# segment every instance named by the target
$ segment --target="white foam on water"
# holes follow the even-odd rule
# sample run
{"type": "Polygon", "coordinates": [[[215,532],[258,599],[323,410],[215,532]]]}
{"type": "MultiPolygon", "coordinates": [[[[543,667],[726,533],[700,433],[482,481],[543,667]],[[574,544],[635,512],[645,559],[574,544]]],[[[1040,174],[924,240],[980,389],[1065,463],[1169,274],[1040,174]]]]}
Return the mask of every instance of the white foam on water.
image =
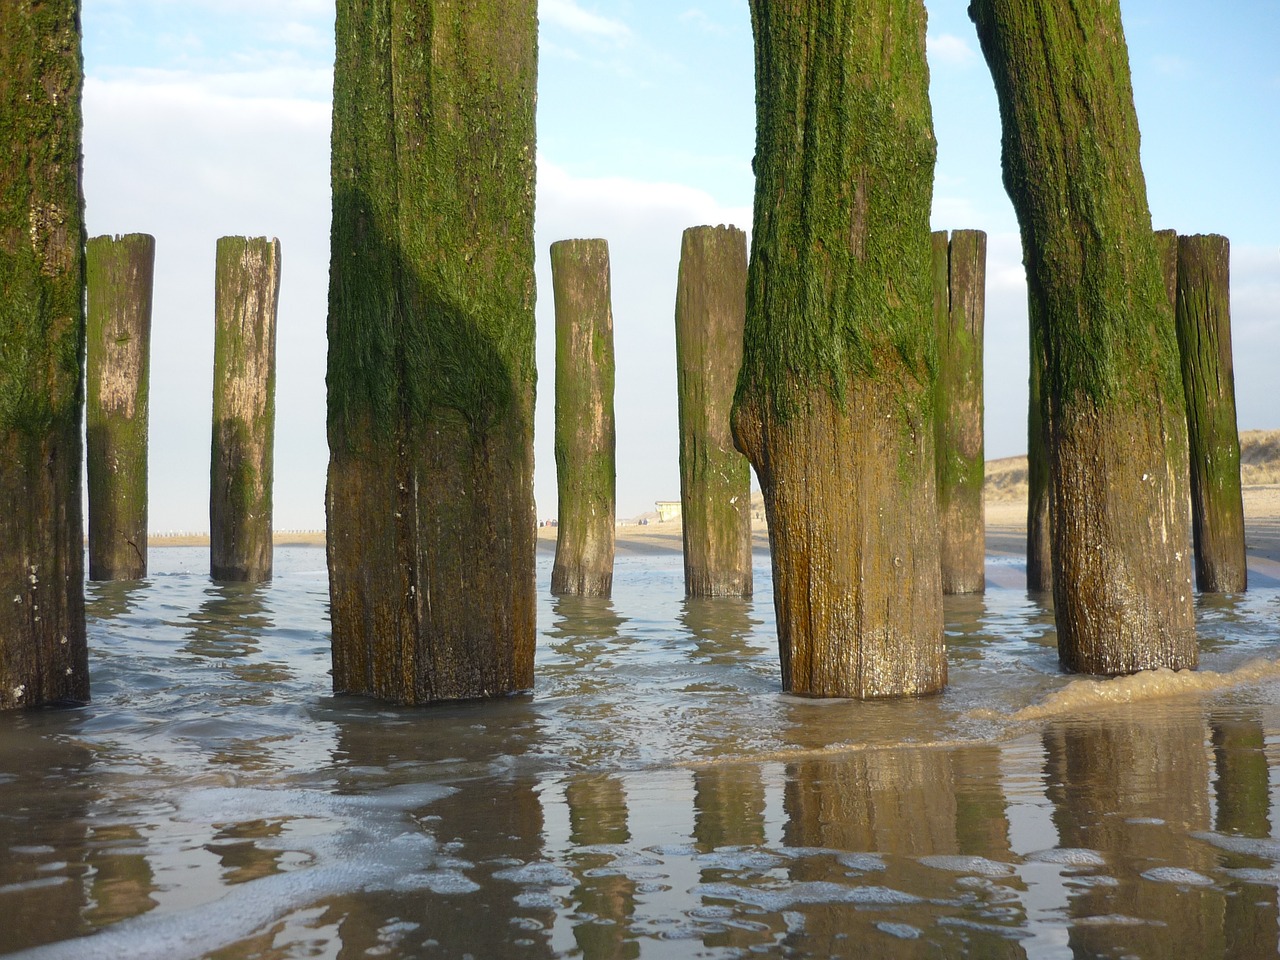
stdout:
{"type": "Polygon", "coordinates": [[[702,867],[738,872],[764,872],[780,866],[783,862],[779,857],[761,850],[725,848],[696,856],[695,860],[702,867]]]}
{"type": "Polygon", "coordinates": [[[882,921],[875,924],[876,928],[885,933],[898,939],[909,940],[917,939],[923,934],[920,929],[909,924],[882,921]]]}
{"type": "Polygon", "coordinates": [[[408,875],[397,878],[390,887],[397,892],[416,892],[425,890],[439,895],[449,895],[473,893],[481,889],[480,885],[463,874],[450,870],[442,870],[432,872],[408,875]]]}
{"type": "Polygon", "coordinates": [[[1280,886],[1280,870],[1272,869],[1246,868],[1231,868],[1221,871],[1232,878],[1250,884],[1272,886],[1280,886]]]}
{"type": "Polygon", "coordinates": [[[989,933],[1008,939],[1024,939],[1032,935],[1024,929],[1007,927],[996,924],[984,923],[954,916],[945,916],[938,919],[939,925],[966,929],[989,933]]]}
{"type": "Polygon", "coordinates": [[[1034,862],[1080,867],[1085,866],[1105,866],[1107,861],[1103,855],[1097,851],[1085,848],[1050,848],[1029,853],[1024,856],[1024,860],[1034,862]]]}
{"type": "Polygon", "coordinates": [[[1193,832],[1191,836],[1209,843],[1228,852],[1250,855],[1280,863],[1280,840],[1268,838],[1253,838],[1223,835],[1211,832],[1193,832]]]}
{"type": "Polygon", "coordinates": [[[871,872],[886,870],[886,864],[883,858],[877,854],[865,853],[843,853],[838,855],[836,859],[839,864],[852,871],[871,872]]]}
{"type": "Polygon", "coordinates": [[[515,903],[523,909],[536,910],[560,910],[565,904],[564,899],[545,890],[530,890],[518,894],[513,898],[515,903]]]}
{"type": "Polygon", "coordinates": [[[1074,926],[1096,927],[1105,926],[1166,926],[1163,922],[1143,919],[1121,914],[1107,914],[1075,918],[1071,921],[1074,926]]]}
{"type": "Polygon", "coordinates": [[[931,868],[946,871],[988,877],[1006,877],[1014,874],[1015,870],[1013,865],[999,862],[978,856],[950,855],[934,855],[920,857],[919,862],[931,868]]]}
{"type": "Polygon", "coordinates": [[[494,879],[508,881],[530,887],[572,887],[578,882],[571,871],[559,865],[547,862],[533,862],[524,865],[496,871],[492,875],[494,879]]]}
{"type": "Polygon", "coordinates": [[[645,850],[658,856],[681,857],[693,857],[698,855],[698,848],[693,844],[660,844],[644,848],[645,850]]]}
{"type": "Polygon", "coordinates": [[[826,881],[806,881],[775,888],[744,887],[728,883],[697,884],[693,889],[693,894],[702,897],[728,900],[778,913],[798,905],[843,903],[866,905],[896,905],[922,903],[918,897],[885,887],[875,886],[846,886],[826,881]]]}
{"type": "Polygon", "coordinates": [[[265,820],[313,818],[334,824],[332,833],[288,839],[290,849],[305,849],[317,859],[317,864],[227,887],[213,900],[182,910],[138,915],[86,936],[54,943],[9,955],[5,960],[80,960],[84,958],[127,957],[131,960],[192,960],[252,935],[289,914],[325,898],[355,891],[395,889],[401,883],[438,893],[461,894],[472,881],[451,871],[423,870],[436,866],[436,844],[407,816],[410,811],[453,792],[452,788],[411,784],[364,795],[341,795],[302,789],[214,788],[193,790],[174,800],[177,821],[213,825],[265,820]]]}
{"type": "Polygon", "coordinates": [[[1213,886],[1214,880],[1188,868],[1172,867],[1157,867],[1143,872],[1141,876],[1145,879],[1157,882],[1189,886],[1213,886]]]}

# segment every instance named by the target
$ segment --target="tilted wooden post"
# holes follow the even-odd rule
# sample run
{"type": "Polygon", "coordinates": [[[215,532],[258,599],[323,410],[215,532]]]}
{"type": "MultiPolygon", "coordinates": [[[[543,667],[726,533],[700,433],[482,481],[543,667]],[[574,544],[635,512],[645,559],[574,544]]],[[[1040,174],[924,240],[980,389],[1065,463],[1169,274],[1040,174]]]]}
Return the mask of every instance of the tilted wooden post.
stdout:
{"type": "Polygon", "coordinates": [[[555,308],[556,344],[555,398],[555,452],[558,492],[557,544],[550,585],[551,593],[608,597],[611,593],[615,551],[616,481],[616,443],[614,413],[614,359],[609,256],[607,242],[601,239],[582,239],[553,242],[550,253],[555,308]]]}
{"type": "Polygon", "coordinates": [[[925,11],[921,0],[840,0],[803,6],[751,0],[756,56],[757,144],[755,154],[756,189],[742,366],[732,419],[735,442],[756,469],[768,517],[783,687],[801,695],[871,698],[940,691],[947,677],[942,632],[933,428],[935,340],[931,316],[929,216],[936,148],[932,134],[924,46],[925,11]]]}
{"type": "Polygon", "coordinates": [[[211,575],[214,580],[265,582],[273,577],[272,502],[276,355],[276,320],[280,279],[280,245],[278,239],[225,237],[217,241],[215,292],[215,333],[212,456],[210,499],[211,575]]]}
{"type": "Polygon", "coordinates": [[[86,411],[89,557],[89,580],[139,580],[147,575],[149,357],[155,248],[155,238],[146,234],[92,237],[87,246],[87,398],[86,411]]]}
{"type": "Polygon", "coordinates": [[[983,593],[985,586],[985,515],[983,493],[985,475],[983,405],[983,330],[985,307],[986,234],[979,230],[956,230],[948,243],[945,231],[933,233],[934,311],[939,363],[935,420],[937,492],[943,594],[983,593]]]}
{"type": "Polygon", "coordinates": [[[534,201],[537,22],[535,0],[466,4],[451,0],[418,0],[392,5],[340,0],[337,4],[332,176],[333,215],[329,302],[327,535],[335,690],[404,703],[500,696],[532,688],[536,627],[535,557],[536,525],[533,494],[534,330],[534,201]]]}
{"type": "Polygon", "coordinates": [[[972,0],[969,10],[995,84],[1002,117],[1004,180],[1019,219],[1031,292],[1040,299],[1044,332],[1054,591],[1060,662],[1069,670],[1114,675],[1154,667],[1186,668],[1197,664],[1190,571],[1185,412],[1173,324],[1164,290],[1140,162],[1138,129],[1119,7],[1108,0],[972,0]]]}
{"type": "Polygon", "coordinates": [[[734,446],[730,428],[730,414],[741,362],[747,273],[746,234],[733,226],[700,226],[684,230],[676,296],[675,318],[680,450],[682,517],[686,597],[750,596],[753,592],[749,462],[734,446]]]}
{"type": "Polygon", "coordinates": [[[1166,295],[1171,313],[1176,312],[1178,272],[1178,233],[1172,229],[1155,230],[1154,237],[1166,295]]]}
{"type": "Polygon", "coordinates": [[[1053,588],[1052,536],[1051,532],[1048,451],[1048,401],[1045,395],[1046,365],[1042,297],[1030,288],[1032,278],[1028,277],[1029,378],[1028,443],[1027,591],[1038,593],[1050,593],[1053,588]]]}
{"type": "Polygon", "coordinates": [[[1230,326],[1229,241],[1221,235],[1179,236],[1177,255],[1177,299],[1176,324],[1188,418],[1193,539],[1197,585],[1202,591],[1241,592],[1247,588],[1246,552],[1230,326]]]}
{"type": "Polygon", "coordinates": [[[82,70],[78,0],[47,0],[43,4],[0,3],[0,271],[0,532],[0,710],[90,699],[84,610],[81,487],[81,387],[85,339],[81,116],[82,70]]]}

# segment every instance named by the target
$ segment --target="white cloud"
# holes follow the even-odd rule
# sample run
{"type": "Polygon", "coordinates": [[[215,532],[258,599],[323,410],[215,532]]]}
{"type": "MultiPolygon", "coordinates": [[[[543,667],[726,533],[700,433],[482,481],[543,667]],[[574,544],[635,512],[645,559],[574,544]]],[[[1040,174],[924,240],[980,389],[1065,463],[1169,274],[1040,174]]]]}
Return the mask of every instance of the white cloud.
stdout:
{"type": "Polygon", "coordinates": [[[98,76],[86,79],[86,87],[94,83],[109,84],[119,96],[139,97],[143,99],[212,101],[220,98],[295,103],[304,101],[327,112],[332,95],[333,77],[331,65],[311,66],[303,64],[271,63],[268,56],[261,60],[245,58],[241,69],[210,72],[148,68],[103,70],[98,76]]]}
{"type": "Polygon", "coordinates": [[[680,22],[716,36],[726,36],[731,32],[728,28],[715,20],[700,8],[692,7],[681,13],[677,18],[680,22]]]}
{"type": "Polygon", "coordinates": [[[631,33],[630,28],[624,23],[584,9],[572,0],[539,0],[539,17],[543,22],[557,25],[573,33],[588,37],[608,39],[619,42],[627,40],[631,33]]]}
{"type": "Polygon", "coordinates": [[[927,34],[927,52],[931,65],[946,64],[953,66],[967,66],[977,61],[978,55],[968,40],[953,34],[927,34]]]}

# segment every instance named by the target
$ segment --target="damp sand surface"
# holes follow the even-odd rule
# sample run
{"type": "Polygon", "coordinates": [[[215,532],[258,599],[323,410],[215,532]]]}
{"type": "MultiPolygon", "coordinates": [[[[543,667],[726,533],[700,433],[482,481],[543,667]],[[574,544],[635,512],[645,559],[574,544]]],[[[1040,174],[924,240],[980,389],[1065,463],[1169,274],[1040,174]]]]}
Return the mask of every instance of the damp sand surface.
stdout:
{"type": "Polygon", "coordinates": [[[532,694],[500,701],[403,710],[330,693],[325,553],[315,546],[277,547],[274,581],[257,587],[210,583],[207,548],[152,546],[146,582],[87,585],[94,703],[84,709],[36,711],[0,717],[0,953],[17,957],[246,958],[327,957],[1146,957],[1275,956],[1280,917],[1280,584],[1276,522],[1250,514],[1250,592],[1196,600],[1202,669],[1100,682],[1059,673],[1048,601],[1025,593],[1018,515],[988,508],[988,592],[945,601],[951,684],[940,697],[872,703],[802,700],[779,692],[768,552],[757,543],[755,600],[685,601],[677,524],[620,539],[612,601],[549,597],[550,549],[540,549],[537,678],[532,694]]]}

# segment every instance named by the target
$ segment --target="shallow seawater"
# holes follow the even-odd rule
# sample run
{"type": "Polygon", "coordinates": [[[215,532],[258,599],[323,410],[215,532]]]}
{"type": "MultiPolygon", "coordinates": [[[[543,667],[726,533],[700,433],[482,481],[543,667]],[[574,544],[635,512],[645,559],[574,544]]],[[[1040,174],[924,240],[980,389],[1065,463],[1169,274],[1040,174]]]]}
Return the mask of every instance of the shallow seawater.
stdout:
{"type": "Polygon", "coordinates": [[[206,549],[152,549],[147,582],[87,585],[93,701],[86,709],[4,715],[0,743],[0,952],[26,957],[218,958],[353,957],[1151,957],[1275,956],[1280,939],[1280,589],[1265,578],[1246,595],[1198,602],[1203,667],[1193,678],[1162,674],[1102,683],[1059,674],[1051,611],[1019,587],[1019,562],[992,557],[986,596],[946,600],[951,686],[939,697],[901,702],[810,701],[780,694],[767,556],[757,556],[756,601],[684,601],[680,556],[619,556],[612,601],[549,598],[550,556],[541,555],[537,684],[532,697],[422,709],[399,709],[330,694],[326,575],[322,549],[278,548],[274,582],[256,587],[210,583],[206,549]]]}

